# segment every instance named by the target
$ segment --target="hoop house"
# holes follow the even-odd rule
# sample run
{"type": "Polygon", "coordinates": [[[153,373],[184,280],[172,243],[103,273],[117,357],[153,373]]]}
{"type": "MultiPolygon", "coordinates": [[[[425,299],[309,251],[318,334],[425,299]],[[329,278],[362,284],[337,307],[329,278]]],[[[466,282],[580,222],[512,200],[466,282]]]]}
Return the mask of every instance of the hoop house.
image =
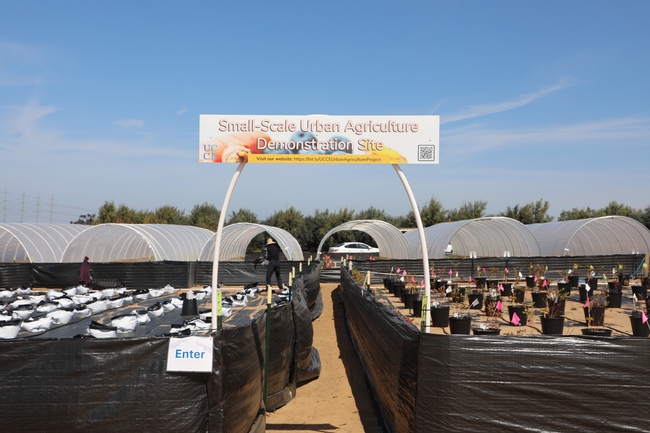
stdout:
{"type": "Polygon", "coordinates": [[[74,238],[63,253],[61,262],[81,262],[86,255],[94,262],[139,261],[193,261],[198,259],[201,248],[214,233],[209,230],[193,226],[164,224],[101,224],[90,228],[74,238]]]}
{"type": "MultiPolygon", "coordinates": [[[[540,251],[537,241],[530,230],[519,221],[505,217],[487,217],[478,219],[441,223],[424,228],[429,258],[434,259],[444,258],[448,245],[452,245],[453,255],[458,256],[469,256],[472,251],[476,252],[478,257],[501,257],[506,250],[514,257],[540,256],[540,251]]],[[[414,229],[406,233],[405,237],[416,254],[422,254],[418,234],[414,229]]]]}
{"type": "Polygon", "coordinates": [[[50,263],[59,262],[65,249],[73,238],[80,233],[90,228],[91,226],[75,224],[22,223],[0,223],[0,262],[15,262],[50,263]]]}
{"type": "MultiPolygon", "coordinates": [[[[297,240],[288,232],[280,228],[253,223],[236,223],[224,227],[221,240],[220,251],[220,261],[244,261],[247,247],[254,238],[258,235],[265,232],[269,234],[278,244],[282,250],[287,260],[296,261],[300,261],[304,260],[302,250],[297,240]]],[[[211,237],[205,244],[199,256],[199,261],[213,261],[216,236],[213,232],[211,237]]]]}
{"type": "Polygon", "coordinates": [[[328,238],[336,232],[352,230],[360,231],[366,233],[374,239],[380,251],[380,257],[390,259],[416,259],[411,246],[401,231],[394,226],[382,220],[356,220],[344,223],[330,230],[322,239],[318,247],[317,253],[320,255],[321,249],[328,238]]]}
{"type": "Polygon", "coordinates": [[[650,252],[650,231],[641,223],[631,218],[622,216],[607,216],[598,218],[533,224],[528,226],[540,245],[541,254],[545,256],[586,255],[604,255],[644,253],[650,252]]]}

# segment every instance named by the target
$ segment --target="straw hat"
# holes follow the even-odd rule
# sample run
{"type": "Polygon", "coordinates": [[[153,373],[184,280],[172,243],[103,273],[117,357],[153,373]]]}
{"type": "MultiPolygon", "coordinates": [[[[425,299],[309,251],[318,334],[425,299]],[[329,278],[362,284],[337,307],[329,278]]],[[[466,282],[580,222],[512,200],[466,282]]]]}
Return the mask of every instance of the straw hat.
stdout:
{"type": "Polygon", "coordinates": [[[265,245],[275,244],[273,243],[275,243],[272,238],[268,238],[265,245]]]}

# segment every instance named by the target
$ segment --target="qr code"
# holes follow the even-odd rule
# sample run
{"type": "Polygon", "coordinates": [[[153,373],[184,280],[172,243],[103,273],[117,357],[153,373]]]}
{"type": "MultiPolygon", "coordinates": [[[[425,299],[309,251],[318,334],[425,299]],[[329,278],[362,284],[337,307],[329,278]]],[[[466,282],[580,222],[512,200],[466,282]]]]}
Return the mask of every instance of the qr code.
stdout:
{"type": "Polygon", "coordinates": [[[419,145],[418,148],[418,160],[421,161],[435,161],[435,146],[433,145],[419,145]]]}

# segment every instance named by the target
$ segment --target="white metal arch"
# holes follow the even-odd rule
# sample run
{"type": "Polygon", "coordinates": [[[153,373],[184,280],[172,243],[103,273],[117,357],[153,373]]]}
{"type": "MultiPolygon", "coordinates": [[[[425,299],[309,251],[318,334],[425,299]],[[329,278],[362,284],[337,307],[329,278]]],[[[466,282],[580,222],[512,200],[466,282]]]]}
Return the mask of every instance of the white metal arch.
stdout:
{"type": "MultiPolygon", "coordinates": [[[[270,226],[254,223],[236,223],[223,227],[220,251],[220,260],[227,261],[244,261],[247,247],[253,239],[258,235],[265,232],[269,234],[278,244],[282,250],[287,260],[296,261],[300,261],[304,260],[303,252],[297,240],[287,231],[277,227],[270,226]]],[[[199,261],[211,261],[213,258],[216,239],[216,233],[214,233],[210,239],[206,242],[199,256],[199,261]]]]}
{"type": "Polygon", "coordinates": [[[553,222],[527,225],[538,241],[542,255],[549,256],[578,255],[602,255],[642,253],[650,253],[650,231],[641,223],[631,218],[623,216],[606,216],[597,218],[553,222]]]}
{"type": "MultiPolygon", "coordinates": [[[[425,228],[425,233],[428,253],[430,258],[444,258],[447,247],[451,243],[453,250],[453,254],[459,256],[469,256],[470,252],[475,251],[478,257],[501,257],[505,251],[509,251],[511,256],[515,257],[540,256],[540,248],[530,229],[519,221],[506,217],[487,217],[475,219],[441,223],[425,228]]],[[[416,254],[421,252],[420,243],[416,232],[410,231],[404,235],[416,254]]]]}
{"type": "Polygon", "coordinates": [[[321,250],[326,240],[333,234],[340,231],[356,230],[366,233],[372,237],[377,243],[380,253],[380,257],[391,259],[415,259],[421,257],[421,255],[415,255],[411,246],[401,231],[391,224],[381,220],[357,220],[344,223],[332,229],[324,235],[317,249],[317,254],[321,255],[321,250]]]}

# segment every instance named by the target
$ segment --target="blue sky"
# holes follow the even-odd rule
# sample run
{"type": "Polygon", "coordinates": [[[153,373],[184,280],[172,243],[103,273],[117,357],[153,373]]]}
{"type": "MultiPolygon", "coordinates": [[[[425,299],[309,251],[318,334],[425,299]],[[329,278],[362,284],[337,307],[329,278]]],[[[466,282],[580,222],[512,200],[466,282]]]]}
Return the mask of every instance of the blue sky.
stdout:
{"type": "MultiPolygon", "coordinates": [[[[434,196],[447,208],[458,208],[464,201],[487,200],[487,212],[495,214],[517,204],[548,199],[553,217],[568,208],[599,208],[614,200],[639,209],[650,205],[647,189],[650,179],[650,1],[571,1],[282,1],[25,1],[0,0],[0,211],[5,222],[69,222],[81,214],[95,213],[106,200],[149,211],[168,204],[190,212],[193,206],[208,201],[220,209],[236,164],[198,164],[199,114],[440,115],[440,165],[402,165],[420,206],[434,196]]],[[[411,207],[399,179],[390,165],[274,165],[248,164],[240,177],[228,211],[247,207],[263,219],[292,205],[308,216],[319,210],[380,208],[393,215],[405,215],[411,207]]]]}

